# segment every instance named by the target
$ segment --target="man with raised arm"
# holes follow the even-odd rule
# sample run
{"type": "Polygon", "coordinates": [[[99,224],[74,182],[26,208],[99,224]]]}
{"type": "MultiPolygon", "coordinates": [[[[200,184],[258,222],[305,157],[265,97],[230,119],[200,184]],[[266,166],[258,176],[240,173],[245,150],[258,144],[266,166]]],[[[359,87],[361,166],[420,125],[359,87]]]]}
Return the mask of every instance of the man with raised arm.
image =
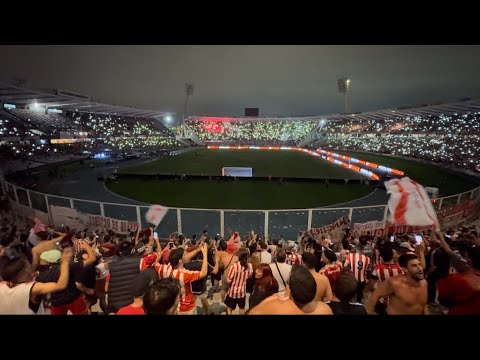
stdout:
{"type": "Polygon", "coordinates": [[[381,284],[369,299],[366,307],[369,314],[375,314],[375,306],[380,298],[388,296],[390,300],[386,309],[387,315],[419,315],[428,314],[427,301],[428,303],[427,287],[427,283],[424,277],[423,269],[417,255],[413,253],[407,253],[400,256],[398,262],[405,274],[389,278],[381,284]]]}

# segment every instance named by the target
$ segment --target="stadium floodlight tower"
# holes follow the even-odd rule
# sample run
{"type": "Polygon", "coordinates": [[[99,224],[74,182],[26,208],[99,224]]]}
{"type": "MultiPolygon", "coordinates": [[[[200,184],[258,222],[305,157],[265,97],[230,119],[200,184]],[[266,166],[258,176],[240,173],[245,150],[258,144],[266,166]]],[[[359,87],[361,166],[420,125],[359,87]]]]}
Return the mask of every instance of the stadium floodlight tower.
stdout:
{"type": "Polygon", "coordinates": [[[189,96],[193,95],[194,89],[194,84],[192,83],[185,83],[185,94],[186,96],[184,106],[183,120],[181,125],[181,129],[182,135],[183,137],[185,120],[188,116],[188,104],[189,96]]]}
{"type": "Polygon", "coordinates": [[[348,78],[341,78],[337,80],[338,88],[339,93],[343,93],[344,95],[344,113],[347,114],[349,113],[349,93],[351,80],[348,78]]]}

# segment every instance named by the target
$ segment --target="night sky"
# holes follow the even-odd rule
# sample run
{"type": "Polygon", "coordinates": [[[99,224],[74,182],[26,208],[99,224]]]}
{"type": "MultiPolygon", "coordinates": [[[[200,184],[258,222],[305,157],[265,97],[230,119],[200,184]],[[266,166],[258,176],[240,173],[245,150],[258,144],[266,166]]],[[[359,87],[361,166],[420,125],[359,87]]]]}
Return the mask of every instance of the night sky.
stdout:
{"type": "Polygon", "coordinates": [[[232,45],[227,46],[0,46],[0,80],[8,81],[14,77],[25,77],[32,88],[60,88],[88,95],[105,103],[156,110],[173,111],[181,115],[184,99],[184,83],[192,81],[196,86],[190,105],[190,113],[196,115],[229,116],[242,116],[244,107],[259,107],[261,116],[325,115],[343,112],[343,97],[337,90],[337,77],[351,77],[351,111],[357,112],[430,103],[438,101],[454,101],[464,97],[480,97],[480,46],[267,46],[263,45],[249,46],[232,45]]]}

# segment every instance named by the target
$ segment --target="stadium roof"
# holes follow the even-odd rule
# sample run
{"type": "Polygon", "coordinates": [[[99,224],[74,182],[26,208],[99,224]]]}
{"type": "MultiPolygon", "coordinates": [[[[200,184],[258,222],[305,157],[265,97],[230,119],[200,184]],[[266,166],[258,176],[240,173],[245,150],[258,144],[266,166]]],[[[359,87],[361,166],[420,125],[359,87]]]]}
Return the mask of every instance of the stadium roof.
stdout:
{"type": "Polygon", "coordinates": [[[388,118],[400,118],[421,116],[424,117],[431,115],[435,116],[442,115],[460,114],[470,112],[480,112],[480,99],[474,99],[467,98],[451,103],[447,103],[425,104],[412,107],[393,108],[369,112],[338,115],[331,115],[322,117],[322,119],[335,121],[342,120],[356,120],[360,121],[365,120],[378,120],[388,118]]]}
{"type": "Polygon", "coordinates": [[[145,110],[122,106],[110,105],[92,101],[90,97],[77,94],[67,91],[55,90],[51,91],[45,90],[36,90],[19,87],[6,83],[0,81],[0,102],[5,103],[13,104],[17,106],[27,106],[35,104],[41,107],[46,107],[52,109],[58,109],[63,111],[82,112],[88,113],[134,117],[147,118],[158,118],[167,115],[171,115],[174,113],[161,111],[145,110]]]}
{"type": "Polygon", "coordinates": [[[480,99],[463,98],[456,102],[448,103],[425,104],[412,107],[393,108],[360,113],[327,115],[323,116],[267,118],[255,117],[240,117],[236,118],[228,117],[191,117],[186,120],[193,121],[212,121],[210,122],[241,121],[251,122],[260,121],[318,121],[322,120],[331,121],[339,121],[344,120],[355,121],[376,120],[400,118],[421,116],[423,117],[431,115],[449,115],[457,113],[460,114],[468,112],[480,112],[480,99]]]}

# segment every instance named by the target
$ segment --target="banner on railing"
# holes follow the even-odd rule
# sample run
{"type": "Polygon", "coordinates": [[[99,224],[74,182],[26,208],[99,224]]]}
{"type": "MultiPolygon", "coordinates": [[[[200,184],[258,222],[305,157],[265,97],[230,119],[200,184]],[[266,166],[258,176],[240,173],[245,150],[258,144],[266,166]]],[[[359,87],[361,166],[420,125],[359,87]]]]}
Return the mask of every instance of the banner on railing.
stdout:
{"type": "Polygon", "coordinates": [[[17,214],[27,218],[33,219],[33,218],[37,217],[42,223],[47,224],[49,223],[48,214],[41,211],[30,208],[27,206],[22,205],[14,202],[15,201],[11,201],[12,211],[17,214]]]}
{"type": "Polygon", "coordinates": [[[111,230],[117,233],[127,233],[133,229],[137,229],[138,225],[137,221],[120,220],[102,216],[83,213],[71,208],[61,207],[51,205],[50,210],[52,217],[53,223],[55,227],[68,226],[73,229],[82,229],[87,228],[91,230],[103,230],[101,229],[111,230]]]}
{"type": "Polygon", "coordinates": [[[387,223],[387,224],[382,221],[372,221],[365,223],[358,223],[354,224],[354,236],[358,237],[362,235],[368,235],[380,237],[390,234],[417,233],[431,229],[435,228],[433,225],[427,226],[394,225],[387,223]]]}
{"type": "Polygon", "coordinates": [[[313,228],[308,231],[313,235],[321,234],[321,235],[333,232],[333,231],[338,230],[344,229],[350,226],[350,221],[347,217],[342,217],[331,224],[318,228],[313,228]]]}
{"type": "Polygon", "coordinates": [[[354,234],[359,236],[360,235],[368,235],[368,234],[376,236],[381,236],[383,235],[383,230],[385,229],[385,222],[383,221],[369,221],[371,222],[361,223],[355,223],[353,229],[354,234]],[[376,234],[380,231],[382,231],[379,235],[376,234]]]}

